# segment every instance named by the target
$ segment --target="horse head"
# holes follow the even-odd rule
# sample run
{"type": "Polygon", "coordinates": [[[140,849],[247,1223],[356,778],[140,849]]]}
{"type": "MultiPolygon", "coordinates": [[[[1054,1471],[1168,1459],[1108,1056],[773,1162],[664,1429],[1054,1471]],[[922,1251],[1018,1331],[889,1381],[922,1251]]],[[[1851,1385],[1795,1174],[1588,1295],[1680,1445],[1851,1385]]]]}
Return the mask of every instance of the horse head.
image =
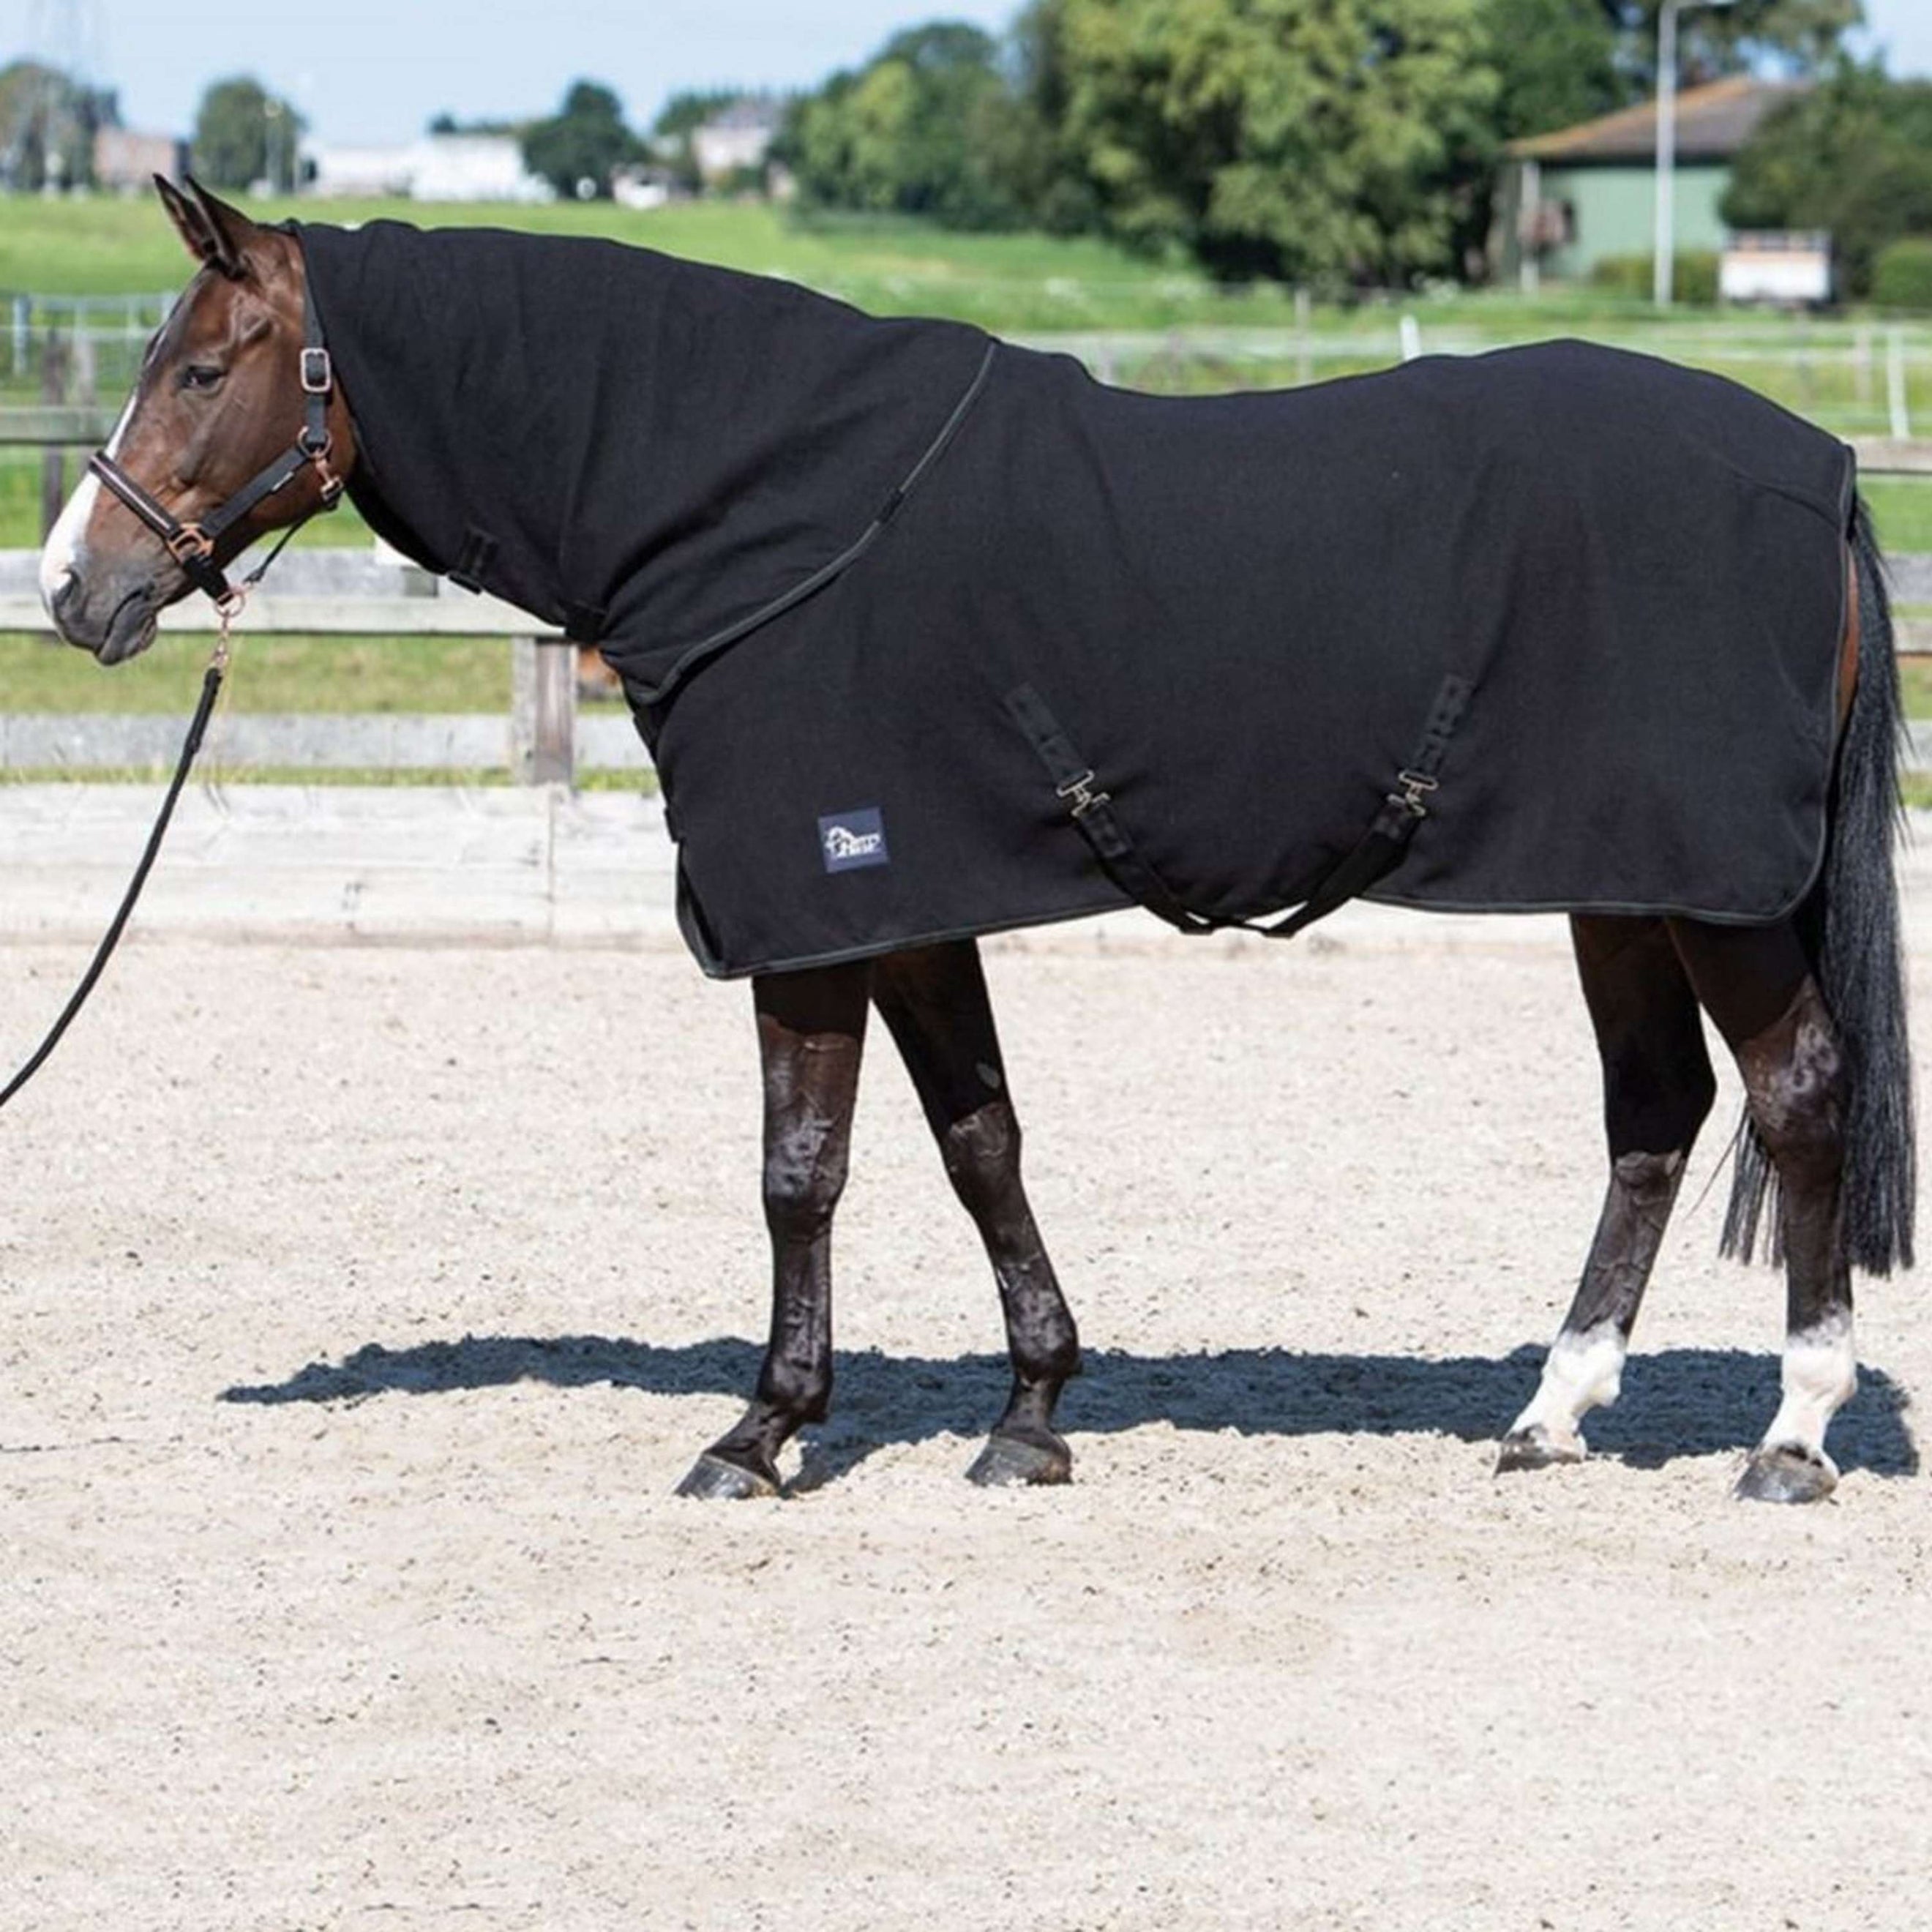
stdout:
{"type": "Polygon", "coordinates": [[[219,578],[219,568],[265,532],[292,524],[330,503],[354,460],[351,424],[338,388],[316,389],[302,251],[292,234],[258,224],[188,180],[185,191],[156,176],[162,202],[200,268],[147,348],[136,383],[110,442],[66,505],[44,548],[40,576],[42,600],[59,635],[110,665],[134,656],[152,643],[160,610],[219,578]]]}

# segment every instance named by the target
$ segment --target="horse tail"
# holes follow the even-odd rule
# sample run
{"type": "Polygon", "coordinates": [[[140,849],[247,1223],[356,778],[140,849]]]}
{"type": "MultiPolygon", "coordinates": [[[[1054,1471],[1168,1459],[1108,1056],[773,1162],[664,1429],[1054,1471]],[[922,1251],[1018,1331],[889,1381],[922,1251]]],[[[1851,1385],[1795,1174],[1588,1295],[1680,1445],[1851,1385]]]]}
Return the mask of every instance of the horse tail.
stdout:
{"type": "MultiPolygon", "coordinates": [[[[1850,1263],[1877,1276],[1912,1264],[1916,1178],[1915,1125],[1894,847],[1903,821],[1898,775],[1906,736],[1885,568],[1866,504],[1858,500],[1850,531],[1860,621],[1859,656],[1852,710],[1838,752],[1829,811],[1827,853],[1820,878],[1796,920],[1826,1004],[1839,1030],[1848,1063],[1849,1099],[1844,1120],[1844,1244],[1850,1263]]],[[[1775,1175],[1756,1130],[1747,1122],[1741,1132],[1733,1185],[1721,1240],[1722,1251],[1748,1261],[1762,1246],[1780,1258],[1775,1175]]]]}

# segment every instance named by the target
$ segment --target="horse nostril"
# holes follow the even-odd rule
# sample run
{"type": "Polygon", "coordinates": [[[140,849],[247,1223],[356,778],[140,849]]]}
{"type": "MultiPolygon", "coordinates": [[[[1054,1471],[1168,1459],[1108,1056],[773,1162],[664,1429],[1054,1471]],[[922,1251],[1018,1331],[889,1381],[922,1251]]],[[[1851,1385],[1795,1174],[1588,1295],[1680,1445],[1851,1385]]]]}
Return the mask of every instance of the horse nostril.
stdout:
{"type": "Polygon", "coordinates": [[[79,589],[78,579],[70,568],[64,573],[47,601],[49,612],[58,624],[76,595],[79,589]]]}

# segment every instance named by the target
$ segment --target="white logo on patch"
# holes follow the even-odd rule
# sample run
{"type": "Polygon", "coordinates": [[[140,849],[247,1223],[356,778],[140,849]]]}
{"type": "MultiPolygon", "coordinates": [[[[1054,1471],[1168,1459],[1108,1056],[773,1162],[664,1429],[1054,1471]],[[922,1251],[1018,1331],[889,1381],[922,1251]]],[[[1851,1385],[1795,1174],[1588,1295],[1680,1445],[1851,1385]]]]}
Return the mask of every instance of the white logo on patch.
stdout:
{"type": "Polygon", "coordinates": [[[826,855],[830,860],[845,860],[878,853],[884,850],[884,832],[876,830],[856,833],[843,825],[835,824],[827,828],[824,836],[826,855]]]}

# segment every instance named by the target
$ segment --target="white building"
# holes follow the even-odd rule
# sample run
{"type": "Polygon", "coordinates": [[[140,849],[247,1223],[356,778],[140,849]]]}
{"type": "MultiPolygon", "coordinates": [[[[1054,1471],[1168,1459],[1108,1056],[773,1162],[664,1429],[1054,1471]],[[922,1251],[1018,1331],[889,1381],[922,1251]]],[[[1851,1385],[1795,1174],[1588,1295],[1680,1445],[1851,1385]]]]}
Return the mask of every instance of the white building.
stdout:
{"type": "Polygon", "coordinates": [[[692,131],[692,152],[700,176],[709,183],[722,181],[741,170],[760,167],[782,122],[783,103],[770,96],[746,96],[736,100],[692,131]]]}
{"type": "Polygon", "coordinates": [[[548,184],[526,170],[519,142],[513,136],[430,134],[404,146],[384,147],[312,147],[308,154],[316,172],[307,191],[316,195],[376,198],[401,196],[429,202],[538,202],[554,198],[548,184]]]}

